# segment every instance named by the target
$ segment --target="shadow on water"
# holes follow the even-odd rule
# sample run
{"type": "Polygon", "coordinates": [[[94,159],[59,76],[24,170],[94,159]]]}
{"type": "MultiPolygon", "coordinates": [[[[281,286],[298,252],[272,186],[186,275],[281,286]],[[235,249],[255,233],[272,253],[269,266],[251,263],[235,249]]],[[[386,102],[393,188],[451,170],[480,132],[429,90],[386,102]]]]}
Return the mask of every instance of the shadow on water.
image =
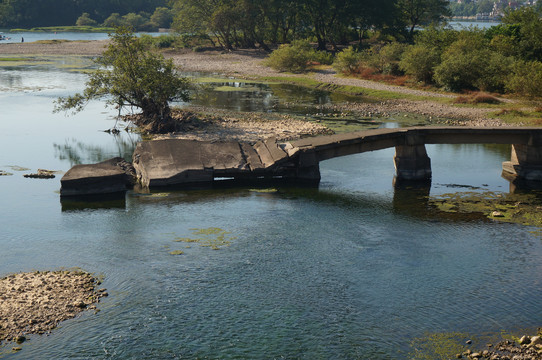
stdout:
{"type": "Polygon", "coordinates": [[[126,209],[126,193],[124,192],[115,193],[98,195],[63,197],[60,198],[62,212],[95,210],[100,209],[126,209]]]}

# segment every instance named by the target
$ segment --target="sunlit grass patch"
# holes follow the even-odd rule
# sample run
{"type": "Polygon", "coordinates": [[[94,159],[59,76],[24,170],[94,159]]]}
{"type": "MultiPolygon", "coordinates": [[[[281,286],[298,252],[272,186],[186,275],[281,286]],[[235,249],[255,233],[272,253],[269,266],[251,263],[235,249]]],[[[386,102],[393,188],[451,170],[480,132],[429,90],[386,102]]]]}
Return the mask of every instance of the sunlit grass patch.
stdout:
{"type": "Polygon", "coordinates": [[[237,86],[228,86],[224,86],[215,87],[213,91],[233,92],[233,91],[242,92],[251,92],[258,91],[259,89],[255,87],[251,86],[235,87],[237,86]]]}
{"type": "Polygon", "coordinates": [[[508,108],[501,109],[490,114],[491,117],[498,118],[508,123],[513,124],[529,126],[542,126],[542,112],[538,111],[538,108],[530,109],[532,108],[514,108],[510,107],[508,108]]]}

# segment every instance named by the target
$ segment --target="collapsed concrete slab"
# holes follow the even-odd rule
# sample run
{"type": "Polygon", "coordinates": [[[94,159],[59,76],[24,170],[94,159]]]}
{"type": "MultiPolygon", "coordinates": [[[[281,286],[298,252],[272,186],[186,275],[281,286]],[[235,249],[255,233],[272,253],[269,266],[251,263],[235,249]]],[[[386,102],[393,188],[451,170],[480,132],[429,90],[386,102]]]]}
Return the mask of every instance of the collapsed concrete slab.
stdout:
{"type": "Polygon", "coordinates": [[[71,168],[61,179],[61,187],[60,192],[61,196],[76,196],[115,193],[125,191],[133,186],[135,178],[135,172],[132,165],[120,157],[118,157],[95,164],[91,164],[77,165],[71,168]]]}
{"type": "Polygon", "coordinates": [[[217,178],[225,177],[230,178],[247,178],[265,176],[272,176],[277,166],[289,157],[287,153],[280,149],[273,138],[253,145],[234,141],[226,142],[216,142],[176,139],[166,139],[164,140],[145,141],[138,143],[134,152],[133,161],[139,183],[145,187],[175,186],[182,185],[209,185],[217,178]]]}

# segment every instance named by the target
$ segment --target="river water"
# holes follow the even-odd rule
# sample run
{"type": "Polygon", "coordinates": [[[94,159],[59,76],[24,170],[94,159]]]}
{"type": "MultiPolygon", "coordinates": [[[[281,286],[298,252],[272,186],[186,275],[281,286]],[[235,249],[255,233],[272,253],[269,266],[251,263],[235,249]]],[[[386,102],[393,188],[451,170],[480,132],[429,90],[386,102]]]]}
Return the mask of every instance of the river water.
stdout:
{"type": "MultiPolygon", "coordinates": [[[[0,177],[1,198],[0,219],[0,277],[14,272],[78,267],[103,276],[109,296],[99,303],[99,313],[88,312],[65,322],[48,336],[31,336],[18,353],[10,352],[12,344],[0,349],[0,357],[8,359],[165,359],[177,358],[242,359],[404,359],[413,357],[412,341],[434,334],[461,332],[460,342],[471,338],[482,347],[491,334],[541,326],[542,243],[531,227],[490,221],[483,217],[444,216],[426,205],[427,190],[394,189],[393,148],[330,160],[321,163],[322,182],[318,188],[277,187],[260,189],[240,188],[144,193],[129,191],[125,197],[100,203],[73,203],[59,201],[60,175],[51,180],[26,179],[21,175],[41,168],[66,171],[74,164],[94,162],[114,156],[129,156],[137,136],[123,132],[118,138],[101,131],[114,126],[114,112],[92,102],[85,111],[73,117],[51,113],[54,98],[81,90],[86,76],[72,69],[81,67],[81,58],[63,58],[24,67],[0,66],[0,169],[14,175],[0,177]],[[183,255],[170,254],[182,249],[183,255]]],[[[430,195],[465,191],[465,187],[507,193],[510,185],[501,176],[501,161],[508,160],[509,148],[474,145],[435,145],[426,147],[434,165],[430,195]]],[[[373,126],[398,126],[398,119],[385,119],[373,126]]]]}

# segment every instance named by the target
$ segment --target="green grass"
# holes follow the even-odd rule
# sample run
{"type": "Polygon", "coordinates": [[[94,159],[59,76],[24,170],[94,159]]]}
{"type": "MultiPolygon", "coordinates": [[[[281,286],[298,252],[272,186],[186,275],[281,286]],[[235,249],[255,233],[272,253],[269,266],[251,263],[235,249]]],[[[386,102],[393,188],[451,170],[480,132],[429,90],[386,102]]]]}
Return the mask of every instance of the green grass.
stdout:
{"type": "Polygon", "coordinates": [[[542,111],[538,111],[541,109],[533,108],[521,108],[518,106],[507,106],[507,108],[503,108],[501,105],[500,109],[490,113],[489,116],[492,118],[497,118],[507,123],[511,124],[529,126],[542,126],[542,111]]]}
{"type": "Polygon", "coordinates": [[[25,58],[14,58],[6,57],[4,58],[0,58],[0,62],[17,62],[24,61],[28,61],[31,59],[25,58]]]}
{"type": "Polygon", "coordinates": [[[348,95],[361,96],[376,100],[406,99],[416,101],[449,101],[448,99],[425,96],[413,95],[391,91],[371,89],[357,86],[349,86],[324,83],[320,82],[308,77],[299,76],[301,77],[287,76],[283,77],[277,76],[272,77],[262,77],[261,80],[268,82],[272,82],[287,83],[330,91],[348,95]]]}

